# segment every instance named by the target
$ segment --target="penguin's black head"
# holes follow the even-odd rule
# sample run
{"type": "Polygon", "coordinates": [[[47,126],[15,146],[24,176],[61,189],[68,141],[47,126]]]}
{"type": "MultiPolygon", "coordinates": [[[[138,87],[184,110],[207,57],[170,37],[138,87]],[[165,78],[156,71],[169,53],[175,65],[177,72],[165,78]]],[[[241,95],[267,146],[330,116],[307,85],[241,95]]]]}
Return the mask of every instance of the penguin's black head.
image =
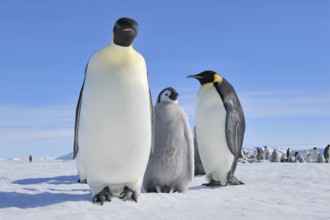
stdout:
{"type": "Polygon", "coordinates": [[[194,78],[198,80],[199,80],[200,84],[203,85],[209,83],[221,82],[222,80],[222,79],[216,72],[209,70],[208,70],[195,75],[191,75],[186,78],[194,78]]]}
{"type": "Polygon", "coordinates": [[[300,153],[296,151],[294,155],[296,156],[300,153]]]}
{"type": "Polygon", "coordinates": [[[173,102],[177,103],[178,102],[178,98],[179,94],[178,93],[175,89],[171,87],[168,87],[164,89],[159,93],[157,100],[157,103],[164,102],[173,102]]]}
{"type": "Polygon", "coordinates": [[[138,33],[138,23],[134,20],[129,18],[125,18],[125,17],[118,20],[117,20],[113,29],[113,42],[117,45],[126,47],[130,46],[133,42],[138,33]]]}

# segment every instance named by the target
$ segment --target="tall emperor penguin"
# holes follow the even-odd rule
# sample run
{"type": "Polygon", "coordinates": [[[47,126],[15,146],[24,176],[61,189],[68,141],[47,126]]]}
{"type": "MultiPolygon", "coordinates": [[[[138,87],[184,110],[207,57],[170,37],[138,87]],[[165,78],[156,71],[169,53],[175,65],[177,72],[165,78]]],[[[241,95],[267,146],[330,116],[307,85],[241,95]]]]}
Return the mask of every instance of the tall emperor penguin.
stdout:
{"type": "Polygon", "coordinates": [[[138,23],[131,18],[120,18],[115,24],[113,31],[113,42],[92,55],[86,67],[84,82],[80,94],[76,111],[74,146],[74,155],[80,180],[86,180],[92,192],[94,203],[102,204],[115,196],[125,200],[136,200],[141,188],[143,179],[153,142],[153,110],[145,61],[142,55],[133,49],[132,43],[138,32],[138,23]]]}
{"type": "Polygon", "coordinates": [[[209,182],[203,185],[212,186],[238,185],[243,183],[234,176],[238,159],[241,155],[241,152],[245,129],[245,121],[242,107],[234,89],[230,83],[213,71],[205,71],[199,74],[188,76],[188,77],[197,79],[201,85],[196,98],[196,130],[197,140],[200,156],[209,182]]]}

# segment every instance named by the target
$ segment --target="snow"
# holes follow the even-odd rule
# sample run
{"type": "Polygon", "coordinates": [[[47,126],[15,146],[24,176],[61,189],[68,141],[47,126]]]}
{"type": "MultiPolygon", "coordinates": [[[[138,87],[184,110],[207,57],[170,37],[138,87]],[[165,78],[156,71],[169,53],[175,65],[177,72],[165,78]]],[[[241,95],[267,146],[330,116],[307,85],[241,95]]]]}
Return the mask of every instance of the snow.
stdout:
{"type": "Polygon", "coordinates": [[[88,185],[76,183],[77,178],[75,165],[73,160],[38,160],[31,163],[26,160],[15,161],[9,160],[1,160],[0,165],[0,219],[132,219],[236,219],[330,219],[328,202],[330,197],[330,164],[308,163],[270,163],[266,161],[262,163],[239,163],[236,172],[236,176],[247,184],[239,186],[231,186],[215,188],[210,188],[200,185],[206,181],[204,176],[198,176],[189,184],[189,189],[186,193],[156,194],[141,193],[137,203],[131,202],[124,202],[116,198],[102,206],[92,204],[88,185]]]}

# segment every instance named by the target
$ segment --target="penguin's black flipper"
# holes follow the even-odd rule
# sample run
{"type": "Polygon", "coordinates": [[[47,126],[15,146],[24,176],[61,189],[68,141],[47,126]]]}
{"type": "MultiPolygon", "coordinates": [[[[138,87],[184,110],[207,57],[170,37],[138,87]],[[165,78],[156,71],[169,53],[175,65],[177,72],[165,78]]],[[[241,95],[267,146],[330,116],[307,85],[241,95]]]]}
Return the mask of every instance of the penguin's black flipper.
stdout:
{"type": "Polygon", "coordinates": [[[214,85],[220,96],[223,102],[224,106],[226,110],[226,139],[228,147],[231,153],[237,158],[241,156],[241,151],[244,137],[245,127],[245,120],[243,110],[241,106],[240,102],[233,87],[227,80],[223,78],[223,79],[220,83],[216,82],[214,85]]]}
{"type": "Polygon", "coordinates": [[[245,126],[244,116],[239,112],[235,111],[233,111],[229,113],[227,111],[226,122],[226,139],[229,149],[234,156],[238,158],[242,157],[241,152],[243,142],[245,126]]]}
{"type": "MultiPolygon", "coordinates": [[[[148,104],[150,104],[151,120],[151,133],[152,137],[151,142],[151,151],[149,152],[153,153],[154,149],[154,144],[155,128],[155,117],[153,104],[151,92],[150,87],[149,85],[149,97],[150,103],[148,104]]],[[[147,70],[147,76],[149,82],[149,75],[147,70]]]]}
{"type": "Polygon", "coordinates": [[[75,120],[74,137],[74,145],[73,154],[73,158],[74,160],[77,155],[79,150],[78,139],[79,124],[80,118],[80,113],[82,98],[83,91],[85,82],[88,65],[87,63],[85,70],[85,75],[82,87],[81,88],[77,105],[76,109],[75,120]]]}
{"type": "Polygon", "coordinates": [[[124,191],[121,193],[119,198],[123,200],[123,201],[132,200],[136,202],[137,202],[137,192],[130,189],[126,186],[125,185],[124,191]]]}
{"type": "Polygon", "coordinates": [[[100,193],[96,194],[93,198],[93,202],[94,204],[97,203],[101,203],[99,204],[103,205],[105,201],[109,201],[110,203],[112,195],[108,186],[106,186],[100,193]]]}

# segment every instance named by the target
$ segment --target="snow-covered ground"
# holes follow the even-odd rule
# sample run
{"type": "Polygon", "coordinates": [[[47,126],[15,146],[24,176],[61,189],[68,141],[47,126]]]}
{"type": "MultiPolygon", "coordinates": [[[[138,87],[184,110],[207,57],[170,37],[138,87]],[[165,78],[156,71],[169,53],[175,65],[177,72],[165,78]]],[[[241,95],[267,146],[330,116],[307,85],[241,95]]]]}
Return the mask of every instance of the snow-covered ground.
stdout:
{"type": "Polygon", "coordinates": [[[236,176],[247,184],[239,186],[231,186],[216,188],[209,188],[200,185],[206,181],[204,176],[195,177],[187,192],[183,194],[176,193],[166,194],[151,194],[141,193],[138,199],[138,203],[126,202],[113,198],[110,203],[106,203],[102,206],[92,204],[88,185],[75,183],[77,179],[74,161],[70,160],[49,160],[29,162],[23,160],[19,161],[1,160],[0,165],[0,219],[80,219],[132,219],[136,220],[157,219],[213,219],[291,219],[330,219],[330,164],[306,163],[271,163],[267,161],[262,163],[239,163],[236,172],[236,176]]]}

